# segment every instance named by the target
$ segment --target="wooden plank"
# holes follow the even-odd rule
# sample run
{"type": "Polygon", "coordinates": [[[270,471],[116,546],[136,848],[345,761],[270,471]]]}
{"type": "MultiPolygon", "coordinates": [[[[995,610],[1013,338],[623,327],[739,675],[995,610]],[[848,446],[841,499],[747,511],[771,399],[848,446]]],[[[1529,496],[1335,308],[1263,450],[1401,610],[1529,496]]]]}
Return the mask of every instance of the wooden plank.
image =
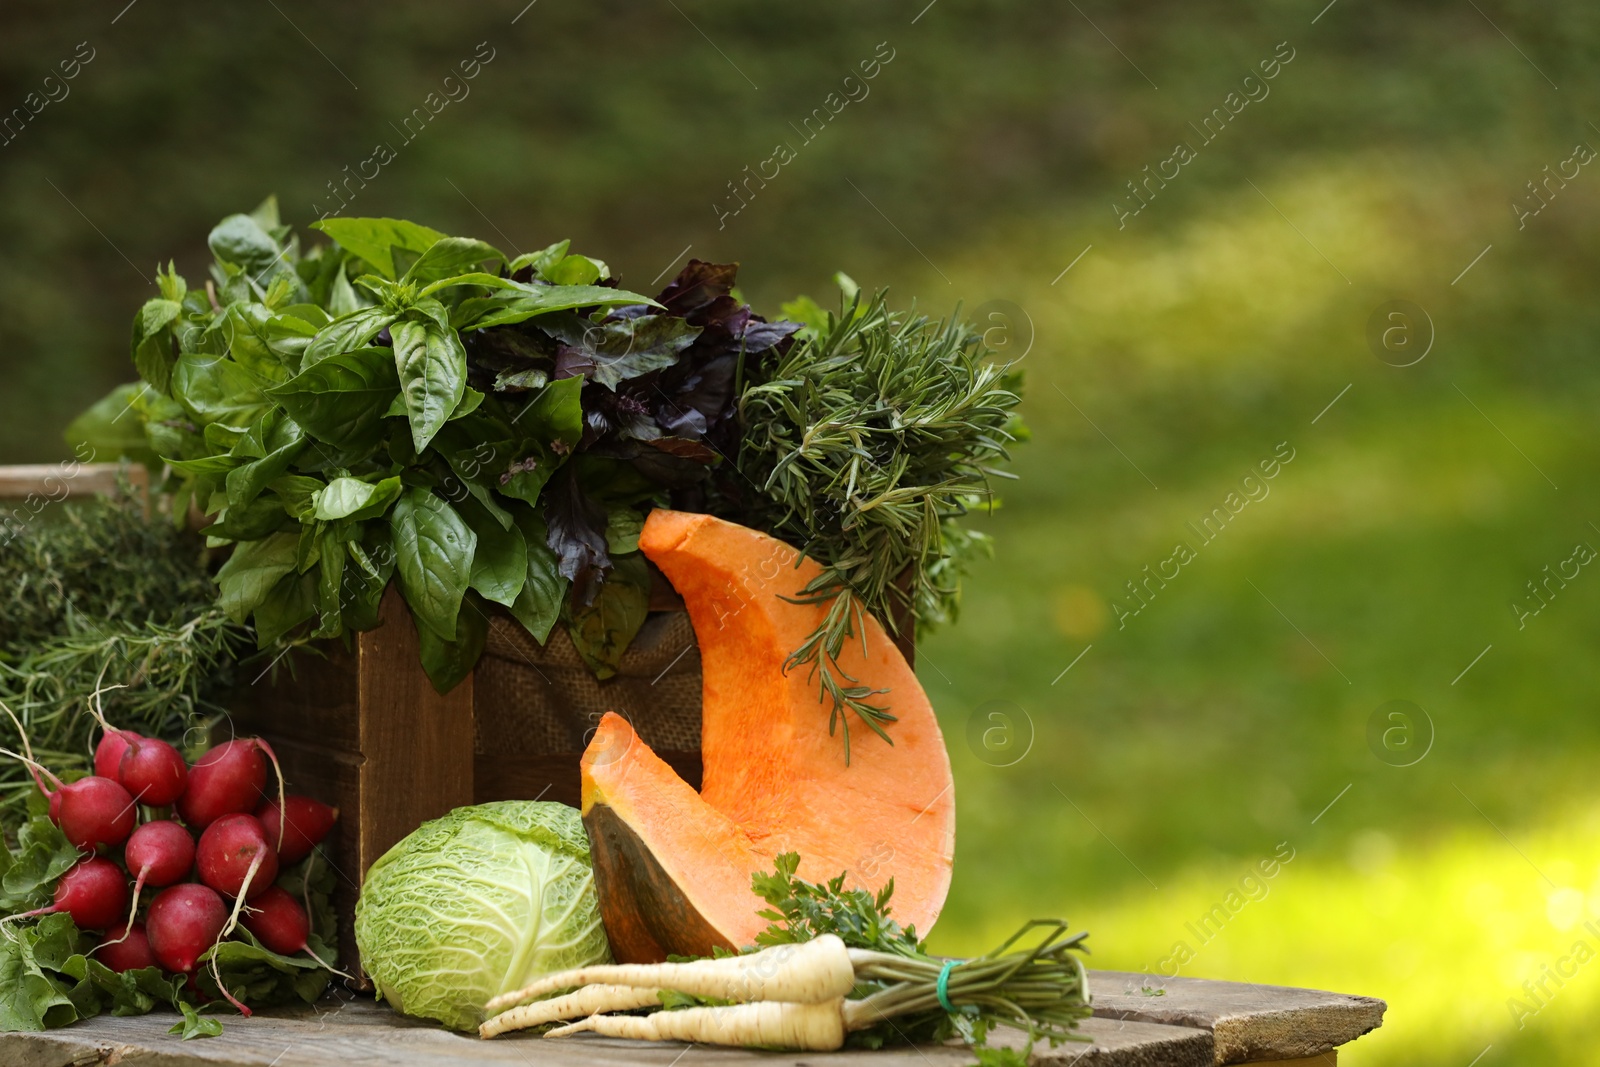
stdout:
{"type": "Polygon", "coordinates": [[[1322,1055],[1381,1026],[1387,1004],[1375,998],[1278,986],[1187,978],[1166,978],[1138,973],[1090,971],[1090,983],[1096,1016],[1206,1029],[1214,1034],[1216,1064],[1255,1063],[1309,1058],[1315,1064],[1322,1055]]]}
{"type": "Polygon", "coordinates": [[[339,920],[339,957],[342,968],[355,974],[358,965],[353,930],[353,914],[360,887],[359,794],[362,759],[358,746],[358,682],[356,657],[339,642],[323,642],[316,650],[302,649],[289,653],[272,669],[252,665],[231,694],[232,720],[220,724],[212,739],[220,742],[232,736],[258,735],[269,740],[281,761],[289,791],[314,797],[339,809],[340,817],[325,851],[338,878],[333,901],[339,920]]]}
{"type": "MultiPolygon", "coordinates": [[[[221,1037],[186,1042],[166,1033],[176,1016],[164,1012],[129,1018],[100,1016],[54,1032],[0,1036],[0,1067],[41,1067],[71,1064],[124,1063],[148,1067],[270,1067],[275,1064],[317,1067],[462,1067],[503,1064],[513,1067],[628,1067],[639,1064],[667,1067],[680,1062],[691,1045],[631,1042],[587,1036],[552,1042],[535,1035],[512,1035],[488,1042],[403,1018],[365,998],[341,1001],[331,998],[311,1008],[263,1013],[249,1020],[228,1017],[221,1037]]],[[[1199,1067],[1210,1062],[1210,1034],[1192,1029],[1094,1018],[1084,1026],[1095,1041],[1037,1048],[1034,1063],[1082,1063],[1091,1067],[1199,1067]]],[[[847,1067],[962,1067],[974,1063],[972,1052],[960,1047],[928,1046],[823,1053],[770,1053],[692,1045],[695,1067],[742,1067],[755,1064],[778,1067],[825,1063],[847,1067]]],[[[1020,1048],[1020,1035],[1001,1030],[995,1043],[1020,1048]]]]}
{"type": "Polygon", "coordinates": [[[420,649],[414,621],[396,585],[389,586],[381,601],[379,626],[358,636],[360,786],[357,868],[361,877],[387,850],[423,822],[444,815],[453,808],[473,803],[473,690],[470,676],[447,694],[438,694],[419,665],[420,649]]]}
{"type": "Polygon", "coordinates": [[[0,500],[26,499],[30,494],[52,501],[63,499],[72,492],[113,493],[118,487],[118,477],[123,474],[135,489],[148,491],[148,470],[143,465],[110,463],[88,464],[68,460],[54,464],[0,466],[0,500]]]}

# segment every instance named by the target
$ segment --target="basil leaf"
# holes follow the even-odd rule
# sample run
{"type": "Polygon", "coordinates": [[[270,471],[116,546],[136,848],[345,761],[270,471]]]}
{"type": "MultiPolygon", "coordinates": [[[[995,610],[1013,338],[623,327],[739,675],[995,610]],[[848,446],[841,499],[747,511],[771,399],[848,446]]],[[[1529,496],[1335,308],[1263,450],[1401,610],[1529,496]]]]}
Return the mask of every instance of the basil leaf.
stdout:
{"type": "Polygon", "coordinates": [[[318,535],[320,562],[318,573],[318,606],[319,626],[315,636],[322,637],[338,636],[341,631],[343,573],[346,566],[347,553],[344,541],[335,526],[323,526],[318,535]]]}
{"type": "Polygon", "coordinates": [[[547,533],[544,519],[532,514],[518,516],[518,524],[524,536],[528,568],[527,578],[516,600],[511,606],[511,612],[542,646],[560,615],[568,586],[568,580],[560,574],[558,559],[546,543],[547,533]]]}
{"type": "Polygon", "coordinates": [[[567,255],[571,242],[567,239],[553,244],[540,251],[520,255],[510,262],[509,271],[514,274],[526,268],[531,269],[535,276],[543,277],[543,272],[551,265],[561,260],[567,255]]]}
{"type": "Polygon", "coordinates": [[[180,473],[196,475],[217,474],[227,474],[239,466],[244,461],[232,455],[214,455],[188,460],[163,457],[163,461],[180,473]]]}
{"type": "Polygon", "coordinates": [[[421,453],[448,419],[462,399],[466,383],[466,353],[454,330],[412,320],[403,320],[392,327],[393,355],[407,409],[415,451],[421,453]]]}
{"type": "Polygon", "coordinates": [[[273,533],[264,540],[241,543],[217,573],[217,580],[220,590],[218,604],[235,623],[242,623],[261,604],[278,581],[295,568],[299,534],[290,532],[273,533]]]}
{"type": "Polygon", "coordinates": [[[545,267],[540,273],[544,279],[558,285],[590,285],[598,281],[609,277],[609,268],[604,262],[581,255],[574,254],[564,256],[559,260],[545,267]]]}
{"type": "Polygon", "coordinates": [[[452,320],[461,330],[471,330],[523,321],[529,318],[555,311],[594,306],[604,307],[641,304],[659,307],[657,302],[648,297],[614,288],[588,285],[556,286],[519,284],[518,289],[508,289],[491,296],[471,298],[462,302],[452,314],[452,320]]]}
{"type": "Polygon", "coordinates": [[[444,234],[409,221],[387,218],[329,218],[311,224],[311,228],[325,233],[354,255],[359,257],[386,279],[397,279],[393,253],[395,247],[423,254],[434,244],[446,238],[444,234]]]}
{"type": "Polygon", "coordinates": [[[237,541],[256,541],[279,529],[289,517],[281,500],[273,497],[259,497],[242,508],[226,507],[219,520],[204,530],[208,538],[237,541]]]}
{"type": "Polygon", "coordinates": [[[162,393],[169,392],[172,370],[175,360],[169,327],[183,313],[180,302],[163,299],[153,299],[146,302],[134,320],[132,344],[133,361],[142,379],[162,393]]]}
{"type": "Polygon", "coordinates": [[[270,403],[263,394],[260,381],[238,363],[216,355],[195,353],[182,355],[176,363],[171,384],[174,397],[199,423],[220,422],[235,426],[247,426],[268,409],[270,403]]]}
{"type": "Polygon", "coordinates": [[[249,504],[273,481],[285,473],[293,460],[305,446],[305,436],[301,427],[290,418],[282,416],[280,412],[274,411],[267,416],[272,426],[263,434],[265,447],[271,449],[263,457],[228,472],[226,479],[228,506],[243,507],[249,504]]]}
{"type": "Polygon", "coordinates": [[[446,694],[469,675],[481,656],[487,638],[488,620],[481,606],[469,599],[461,614],[458,636],[452,640],[446,640],[425,627],[418,627],[421,661],[424,669],[437,692],[446,694]]]}
{"type": "Polygon", "coordinates": [[[309,367],[333,355],[361,349],[397,318],[396,314],[380,306],[362,308],[347,316],[332,321],[318,331],[306,347],[302,359],[302,367],[309,367]]]}
{"type": "Polygon", "coordinates": [[[480,272],[472,272],[443,278],[429,284],[420,290],[420,295],[425,297],[452,287],[469,286],[476,286],[502,290],[526,291],[526,284],[507,278],[480,272]]]}
{"type": "Polygon", "coordinates": [[[223,219],[208,236],[208,244],[212,252],[220,262],[238,267],[254,279],[268,270],[283,257],[283,249],[257,220],[248,215],[236,214],[223,219]]]}
{"type": "Polygon", "coordinates": [[[267,335],[268,325],[275,317],[266,306],[255,303],[237,303],[229,306],[222,320],[230,357],[262,381],[275,384],[287,380],[294,370],[273,347],[267,335]]]}
{"type": "Polygon", "coordinates": [[[676,363],[681,352],[695,341],[702,331],[681,318],[668,315],[646,315],[633,318],[611,320],[597,324],[587,322],[575,316],[555,316],[543,327],[575,351],[563,353],[558,368],[569,367],[614,391],[620,382],[676,363]]]}
{"type": "Polygon", "coordinates": [[[86,410],[68,425],[62,437],[75,454],[82,456],[84,447],[89,450],[91,460],[106,462],[126,457],[137,462],[158,463],[159,459],[149,444],[140,401],[155,392],[152,386],[147,383],[133,383],[119,386],[86,410]]]}
{"type": "Polygon", "coordinates": [[[523,433],[537,438],[560,441],[570,449],[576,447],[582,436],[584,427],[584,417],[581,400],[584,379],[575,377],[551,382],[513,418],[513,422],[523,433]]]}
{"type": "Polygon", "coordinates": [[[399,497],[402,489],[400,477],[396,476],[384,479],[376,484],[349,477],[334,478],[313,497],[313,513],[316,520],[329,521],[348,519],[358,521],[378,517],[399,497]]]}
{"type": "Polygon", "coordinates": [[[330,287],[327,303],[327,310],[335,318],[351,314],[364,306],[351,285],[347,273],[345,264],[341,262],[330,287]]]}
{"type": "Polygon", "coordinates": [[[569,605],[568,621],[570,633],[578,652],[600,680],[616,675],[623,654],[644,622],[648,612],[650,577],[643,556],[636,555],[614,559],[612,568],[590,605],[569,605]]]}
{"type": "Polygon", "coordinates": [[[486,599],[509,607],[518,599],[528,574],[527,548],[522,532],[514,525],[508,529],[504,528],[475,503],[464,502],[464,511],[478,537],[477,549],[473,559],[469,585],[486,599]]]}
{"type": "Polygon", "coordinates": [[[258,648],[268,648],[297,626],[316,615],[318,582],[316,574],[285,574],[271,589],[256,608],[253,615],[258,648]]]}
{"type": "Polygon", "coordinates": [[[605,535],[606,509],[585,492],[572,465],[563,467],[544,498],[544,514],[548,527],[547,545],[559,559],[559,572],[573,583],[572,599],[581,606],[591,603],[601,582],[612,566],[605,535]]]}
{"type": "Polygon", "coordinates": [[[301,475],[286,475],[275,480],[270,487],[283,502],[286,512],[295,518],[304,521],[311,515],[315,494],[323,488],[325,484],[322,480],[301,475]]]}
{"type": "Polygon", "coordinates": [[[349,542],[346,547],[354,566],[344,567],[341,591],[341,604],[344,624],[349,629],[359,631],[371,629],[378,625],[381,600],[395,566],[395,555],[391,546],[387,525],[375,525],[368,530],[365,542],[349,542]]]}
{"type": "Polygon", "coordinates": [[[400,587],[420,626],[447,640],[455,640],[462,599],[469,584],[478,537],[450,505],[420,486],[402,495],[389,515],[400,587]]]}
{"type": "Polygon", "coordinates": [[[402,280],[406,282],[429,283],[461,276],[481,273],[481,267],[486,261],[505,262],[504,254],[489,244],[472,238],[445,237],[429,246],[407,272],[402,280]]]}
{"type": "Polygon", "coordinates": [[[310,366],[290,381],[270,389],[270,394],[311,436],[342,449],[357,450],[376,446],[383,439],[382,416],[398,387],[392,353],[385,348],[370,348],[337,354],[310,366]]]}

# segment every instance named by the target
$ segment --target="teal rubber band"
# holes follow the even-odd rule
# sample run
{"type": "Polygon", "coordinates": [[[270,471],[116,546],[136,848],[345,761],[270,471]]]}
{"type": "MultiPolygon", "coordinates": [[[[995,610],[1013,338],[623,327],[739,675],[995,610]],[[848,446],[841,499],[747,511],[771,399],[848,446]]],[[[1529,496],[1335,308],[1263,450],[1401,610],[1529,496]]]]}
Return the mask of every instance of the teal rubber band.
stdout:
{"type": "Polygon", "coordinates": [[[963,961],[955,959],[947,959],[944,963],[936,983],[936,994],[939,1002],[946,1012],[955,1013],[957,1009],[948,998],[948,981],[952,970],[963,961]]]}

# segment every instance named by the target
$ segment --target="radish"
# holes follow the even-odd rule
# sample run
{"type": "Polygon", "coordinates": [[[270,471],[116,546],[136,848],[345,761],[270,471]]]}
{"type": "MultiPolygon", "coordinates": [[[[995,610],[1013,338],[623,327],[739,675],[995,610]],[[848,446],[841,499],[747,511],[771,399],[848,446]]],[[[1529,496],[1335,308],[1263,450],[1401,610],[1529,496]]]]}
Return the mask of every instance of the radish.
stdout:
{"type": "Polygon", "coordinates": [[[248,930],[267,948],[282,955],[290,955],[306,949],[310,930],[310,921],[305,909],[286,890],[272,885],[253,899],[241,918],[241,924],[248,930]]]}
{"type": "MultiPolygon", "coordinates": [[[[185,823],[196,830],[203,830],[223,815],[253,812],[260,802],[268,779],[263,754],[278,769],[277,759],[270,746],[260,739],[231,740],[215,747],[200,757],[189,770],[187,787],[177,801],[177,811],[185,823]]],[[[278,771],[279,793],[283,793],[281,767],[278,771]]]]}
{"type": "Polygon", "coordinates": [[[160,889],[184,880],[194,863],[196,850],[194,839],[187,830],[175,821],[159,820],[140,825],[130,836],[124,854],[127,870],[140,882],[160,889]]]}
{"type": "Polygon", "coordinates": [[[209,825],[200,837],[196,857],[201,882],[226,896],[252,899],[268,889],[278,875],[278,857],[268,843],[261,823],[252,815],[232,814],[220,817],[209,825]]]}
{"type": "Polygon", "coordinates": [[[159,739],[135,736],[128,743],[119,762],[117,779],[140,803],[156,807],[164,807],[171,804],[184,793],[188,776],[188,768],[181,754],[171,745],[159,739]]]}
{"type": "Polygon", "coordinates": [[[127,840],[135,825],[135,802],[125,789],[114,780],[98,776],[89,776],[67,784],[28,757],[0,748],[0,753],[22,761],[30,768],[40,788],[50,798],[52,817],[69,841],[79,850],[91,852],[101,845],[115,847],[127,840]],[[45,784],[41,773],[55,783],[56,789],[53,794],[45,784]]]}
{"type": "Polygon", "coordinates": [[[174,821],[160,820],[141,825],[130,836],[124,851],[124,861],[128,870],[136,879],[129,908],[127,929],[131,929],[143,887],[148,884],[159,889],[181,881],[194,865],[195,843],[188,831],[174,821]]]}
{"type": "Polygon", "coordinates": [[[104,930],[118,923],[128,903],[128,887],[125,873],[116,863],[102,857],[92,857],[81,861],[63,873],[56,886],[52,905],[8,917],[5,921],[13,921],[52,913],[67,913],[81,930],[104,930]]]}
{"type": "Polygon", "coordinates": [[[107,937],[95,951],[98,960],[116,973],[156,966],[157,962],[151,949],[144,924],[135,923],[130,926],[119,926],[108,932],[107,937]]]}
{"type": "Polygon", "coordinates": [[[157,963],[168,971],[192,975],[198,964],[199,957],[218,941],[228,918],[228,909],[219,895],[209,887],[194,883],[182,883],[163,890],[152,902],[145,923],[148,944],[157,963]]]}
{"type": "Polygon", "coordinates": [[[572,993],[513,1008],[490,1019],[479,1027],[480,1037],[488,1039],[513,1030],[534,1028],[551,1022],[592,1015],[598,1012],[630,1010],[660,1005],[660,990],[597,984],[586,986],[572,993]]]}
{"type": "Polygon", "coordinates": [[[274,844],[281,863],[287,866],[300,862],[326,837],[337,819],[338,809],[301,795],[286,795],[282,805],[270,798],[256,813],[267,833],[269,844],[274,844]]]}
{"type": "Polygon", "coordinates": [[[96,748],[93,763],[96,776],[118,780],[118,771],[124,754],[131,743],[137,740],[143,740],[142,736],[132,731],[119,729],[111,726],[104,716],[100,698],[103,692],[127,687],[123,685],[100,686],[97,678],[97,688],[89,698],[89,710],[103,730],[103,735],[96,748]]]}
{"type": "Polygon", "coordinates": [[[142,736],[132,731],[116,729],[107,726],[95,750],[93,762],[96,775],[116,780],[123,757],[134,742],[145,740],[142,736]]]}

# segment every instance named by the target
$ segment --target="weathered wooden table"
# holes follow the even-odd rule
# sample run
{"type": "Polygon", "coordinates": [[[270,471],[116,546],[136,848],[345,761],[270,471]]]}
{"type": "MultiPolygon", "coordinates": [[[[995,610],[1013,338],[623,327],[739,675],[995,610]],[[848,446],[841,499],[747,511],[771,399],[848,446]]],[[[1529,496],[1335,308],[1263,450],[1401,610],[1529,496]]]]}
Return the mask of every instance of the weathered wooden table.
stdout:
{"type": "MultiPolygon", "coordinates": [[[[365,998],[329,999],[313,1008],[227,1021],[223,1036],[186,1042],[165,1033],[175,1017],[165,1013],[133,1018],[102,1017],[49,1033],[0,1036],[0,1067],[55,1067],[124,1064],[134,1067],[461,1067],[478,1064],[524,1067],[605,1067],[646,1064],[720,1067],[756,1063],[778,1067],[829,1064],[887,1067],[957,1067],[975,1062],[968,1050],[943,1046],[824,1054],[781,1054],[581,1037],[555,1042],[524,1034],[485,1042],[408,1020],[365,998]]],[[[1155,980],[1141,974],[1090,972],[1096,1015],[1081,1028],[1094,1041],[1035,1049],[1034,1063],[1083,1063],[1088,1067],[1207,1067],[1214,1064],[1302,1064],[1306,1067],[1333,1067],[1337,1048],[1381,1025],[1386,1004],[1378,999],[1299,989],[1183,978],[1155,980]]],[[[1017,1045],[1005,1031],[997,1043],[1017,1045]]]]}

